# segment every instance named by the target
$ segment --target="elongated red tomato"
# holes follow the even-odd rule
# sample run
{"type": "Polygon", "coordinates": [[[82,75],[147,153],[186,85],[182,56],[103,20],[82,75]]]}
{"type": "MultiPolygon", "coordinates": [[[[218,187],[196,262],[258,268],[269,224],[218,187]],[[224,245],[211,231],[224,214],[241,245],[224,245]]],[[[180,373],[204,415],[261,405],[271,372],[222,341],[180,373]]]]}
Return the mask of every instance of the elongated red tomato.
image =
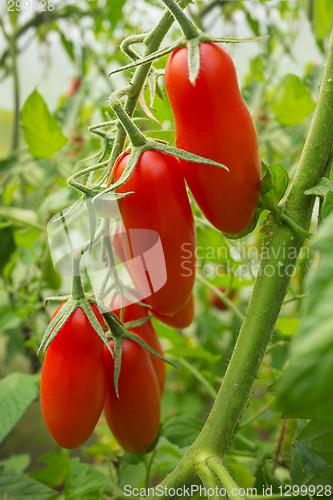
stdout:
{"type": "MultiPolygon", "coordinates": [[[[136,334],[153,349],[159,354],[163,356],[164,354],[158,337],[150,321],[149,321],[141,325],[130,330],[136,334]]],[[[149,308],[137,303],[131,303],[125,296],[124,305],[124,322],[134,321],[143,318],[148,315],[149,308]]],[[[156,356],[149,354],[152,364],[158,378],[161,395],[163,394],[164,390],[166,375],[166,369],[165,362],[157,358],[156,356]]],[[[115,294],[111,302],[110,308],[120,319],[121,298],[120,294],[115,294]]],[[[131,293],[134,300],[142,300],[139,294],[132,291],[131,293]]]]}
{"type": "Polygon", "coordinates": [[[229,172],[216,166],[180,161],[186,181],[193,195],[204,215],[217,229],[230,234],[236,234],[245,230],[252,221],[258,201],[260,186],[260,161],[256,133],[252,119],[240,93],[234,64],[228,52],[218,44],[202,42],[200,46],[200,71],[194,87],[190,82],[187,59],[188,50],[184,47],[176,50],[169,57],[165,72],[165,84],[174,117],[177,147],[224,164],[229,168],[229,172]]]}
{"type": "MultiPolygon", "coordinates": [[[[77,308],[66,322],[48,348],[43,365],[41,379],[41,407],[44,420],[49,431],[56,442],[64,448],[72,449],[81,446],[91,435],[96,425],[102,411],[105,397],[106,385],[103,363],[103,342],[93,328],[84,312],[81,308],[77,308]]],[[[103,329],[103,319],[96,305],[91,305],[92,310],[103,329]]],[[[60,310],[61,305],[54,315],[60,310]]]]}
{"type": "Polygon", "coordinates": [[[169,316],[167,315],[162,315],[153,310],[152,312],[157,319],[169,326],[179,329],[185,328],[189,326],[192,322],[194,318],[194,297],[192,292],[187,303],[181,310],[174,314],[169,316]]]}
{"type": "MultiPolygon", "coordinates": [[[[179,170],[179,161],[173,157],[157,151],[146,150],[142,154],[130,178],[124,185],[116,190],[121,193],[134,191],[134,193],[118,201],[127,237],[122,239],[125,254],[132,275],[146,301],[159,313],[166,314],[172,314],[184,307],[190,296],[195,280],[195,250],[196,238],[194,220],[187,195],[183,176],[179,170]]],[[[115,172],[115,181],[119,179],[126,166],[129,155],[125,153],[118,161],[115,172]]]]}
{"type": "MultiPolygon", "coordinates": [[[[160,420],[160,392],[158,380],[147,351],[134,342],[128,339],[124,339],[120,374],[119,379],[119,399],[115,392],[113,380],[114,374],[114,360],[105,346],[104,350],[107,384],[107,388],[104,409],[106,419],[111,431],[119,443],[124,449],[133,453],[141,453],[148,449],[154,441],[158,433],[160,420]]],[[[110,339],[110,346],[114,348],[114,343],[110,339]]]]}

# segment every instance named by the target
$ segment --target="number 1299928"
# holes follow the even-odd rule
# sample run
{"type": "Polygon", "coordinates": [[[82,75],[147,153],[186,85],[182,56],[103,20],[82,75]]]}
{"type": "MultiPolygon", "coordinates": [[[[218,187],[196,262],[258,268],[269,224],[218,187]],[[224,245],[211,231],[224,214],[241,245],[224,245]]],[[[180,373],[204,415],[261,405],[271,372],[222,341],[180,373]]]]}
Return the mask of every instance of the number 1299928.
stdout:
{"type": "Polygon", "coordinates": [[[4,11],[14,12],[15,11],[23,11],[21,10],[30,11],[28,10],[37,11],[53,11],[55,7],[52,0],[8,0],[4,2],[4,11]]]}

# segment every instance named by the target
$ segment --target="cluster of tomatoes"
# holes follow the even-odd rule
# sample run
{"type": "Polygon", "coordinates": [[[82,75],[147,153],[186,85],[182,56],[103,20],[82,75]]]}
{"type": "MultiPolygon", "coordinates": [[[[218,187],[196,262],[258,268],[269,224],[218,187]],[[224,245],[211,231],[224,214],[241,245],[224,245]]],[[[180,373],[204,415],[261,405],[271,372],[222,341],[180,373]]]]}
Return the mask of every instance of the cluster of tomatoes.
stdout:
{"type": "MultiPolygon", "coordinates": [[[[125,299],[124,322],[134,321],[147,316],[149,310],[160,320],[176,328],[184,328],[192,322],[194,314],[193,289],[196,273],[196,236],[194,219],[186,190],[185,180],[203,214],[214,227],[226,233],[238,234],[249,226],[255,214],[260,188],[260,160],[255,129],[249,112],[240,94],[234,65],[228,52],[218,44],[203,42],[200,46],[200,71],[194,87],[189,81],[187,47],[179,48],[170,55],[165,72],[165,84],[174,117],[177,147],[228,166],[228,170],[219,167],[180,160],[159,151],[148,149],[143,152],[129,179],[117,189],[118,193],[132,193],[118,201],[122,219],[123,229],[114,235],[113,245],[118,256],[126,265],[136,288],[143,295],[132,294],[133,300],[125,299]],[[150,249],[144,236],[133,245],[130,234],[141,229],[149,230],[159,236],[165,260],[166,280],[163,286],[154,288],[154,282],[160,272],[159,264],[152,259],[150,263],[151,274],[143,264],[142,255],[150,249]],[[144,295],[148,309],[141,300],[144,295]]],[[[47,426],[55,440],[64,448],[75,448],[85,442],[91,434],[103,409],[110,429],[123,448],[132,452],[143,452],[151,446],[157,436],[160,422],[160,403],[166,376],[165,363],[131,340],[124,338],[119,381],[119,398],[114,389],[114,359],[95,331],[82,309],[78,308],[69,318],[48,348],[42,371],[41,392],[42,411],[47,426]]],[[[150,321],[131,330],[161,355],[161,346],[150,321]]],[[[117,161],[115,168],[115,182],[120,179],[128,163],[129,154],[125,153],[117,161]]],[[[121,301],[119,293],[112,298],[110,308],[120,317],[121,301]]],[[[103,319],[95,305],[90,305],[102,327],[103,319]]],[[[114,342],[110,339],[110,346],[114,350],[114,342]]]]}

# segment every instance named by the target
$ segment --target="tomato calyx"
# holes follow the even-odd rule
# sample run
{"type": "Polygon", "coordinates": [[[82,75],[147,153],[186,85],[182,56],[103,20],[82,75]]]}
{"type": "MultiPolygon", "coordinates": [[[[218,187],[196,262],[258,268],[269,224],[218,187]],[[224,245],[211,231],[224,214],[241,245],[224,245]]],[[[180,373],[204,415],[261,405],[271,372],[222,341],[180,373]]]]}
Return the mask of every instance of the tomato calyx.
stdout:
{"type": "MultiPolygon", "coordinates": [[[[173,363],[166,359],[158,353],[137,335],[129,330],[130,328],[134,328],[143,324],[151,320],[151,316],[147,316],[143,318],[125,323],[120,327],[121,322],[117,317],[117,328],[115,329],[114,313],[109,310],[105,310],[105,306],[104,304],[103,316],[109,327],[111,335],[107,334],[107,338],[112,339],[114,343],[114,353],[112,352],[115,360],[114,363],[114,385],[116,394],[118,398],[118,385],[121,366],[122,348],[122,343],[125,338],[131,340],[145,349],[149,353],[176,368],[176,367],[173,363]]],[[[111,350],[110,346],[108,345],[109,350],[111,350]]],[[[101,304],[96,304],[102,306],[101,304]]]]}
{"type": "MultiPolygon", "coordinates": [[[[76,299],[71,296],[64,305],[53,318],[46,329],[42,340],[38,350],[37,355],[41,353],[45,354],[46,350],[64,325],[77,308],[81,308],[84,312],[92,326],[105,345],[106,345],[112,356],[114,355],[111,349],[106,335],[104,331],[101,327],[97,319],[90,306],[90,304],[94,304],[95,300],[88,299],[85,295],[80,299],[76,299]]],[[[49,301],[53,299],[51,296],[47,300],[49,301]]],[[[60,298],[56,298],[57,302],[60,298]]]]}

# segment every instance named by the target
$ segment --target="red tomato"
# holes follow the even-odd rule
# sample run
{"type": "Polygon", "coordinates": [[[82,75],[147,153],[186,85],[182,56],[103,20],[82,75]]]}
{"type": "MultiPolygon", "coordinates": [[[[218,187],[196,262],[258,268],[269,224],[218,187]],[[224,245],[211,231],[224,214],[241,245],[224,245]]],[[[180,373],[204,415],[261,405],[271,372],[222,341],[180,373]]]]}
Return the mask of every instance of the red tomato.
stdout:
{"type": "Polygon", "coordinates": [[[71,98],[77,91],[80,87],[82,82],[81,79],[82,78],[75,77],[77,78],[72,78],[72,80],[70,82],[66,95],[67,98],[71,98]]]}
{"type": "MultiPolygon", "coordinates": [[[[107,382],[107,388],[104,409],[106,419],[111,431],[121,446],[126,450],[133,453],[141,453],[148,449],[154,441],[158,433],[160,420],[160,390],[156,374],[147,351],[134,342],[128,339],[124,339],[120,374],[119,379],[119,399],[114,390],[114,360],[106,347],[104,351],[107,382]]],[[[113,349],[115,344],[110,339],[110,344],[113,349]]]]}
{"type": "MultiPolygon", "coordinates": [[[[66,322],[48,348],[43,365],[41,379],[41,407],[44,420],[49,431],[56,442],[64,448],[72,449],[81,446],[91,435],[96,425],[102,411],[105,397],[106,385],[103,363],[103,342],[99,337],[81,308],[77,308],[66,322]]],[[[102,328],[103,328],[103,319],[97,307],[91,304],[92,309],[102,328]]],[[[62,304],[53,316],[62,308],[62,304]]]]}
{"type": "Polygon", "coordinates": [[[179,329],[185,328],[189,326],[192,322],[194,318],[195,311],[194,310],[194,298],[192,293],[187,303],[181,310],[174,314],[169,316],[167,315],[162,315],[158,313],[153,310],[152,312],[156,318],[158,318],[162,322],[172,327],[179,329]]]}
{"type": "MultiPolygon", "coordinates": [[[[196,236],[193,216],[187,196],[184,179],[179,170],[179,161],[173,157],[157,151],[146,150],[142,154],[130,178],[124,185],[116,190],[121,193],[133,191],[134,193],[118,201],[127,237],[121,239],[131,273],[148,304],[160,314],[173,314],[183,308],[189,299],[195,280],[195,254],[196,236]],[[163,276],[164,269],[162,260],[165,260],[166,276],[163,276]],[[163,249],[162,257],[160,245],[163,249]]],[[[115,181],[119,180],[126,166],[129,155],[124,153],[117,162],[115,173],[115,181]]]]}
{"type": "MultiPolygon", "coordinates": [[[[210,291],[210,304],[214,307],[220,310],[228,310],[228,306],[217,296],[214,292],[210,291]]],[[[229,294],[227,298],[232,299],[233,298],[235,294],[235,290],[232,289],[229,294]]],[[[219,290],[223,293],[225,293],[226,289],[227,288],[220,288],[219,286],[219,290]]]]}
{"type": "Polygon", "coordinates": [[[229,168],[229,172],[216,166],[181,161],[181,166],[187,183],[195,199],[206,218],[219,230],[231,234],[241,233],[248,227],[254,216],[259,196],[260,186],[260,161],[256,133],[252,119],[240,93],[234,64],[228,52],[218,44],[202,42],[200,46],[200,71],[194,87],[190,82],[187,59],[188,49],[184,47],[176,50],[169,57],[165,72],[165,84],[174,117],[177,147],[224,164],[229,168]]]}
{"type": "MultiPolygon", "coordinates": [[[[133,328],[131,331],[137,335],[160,355],[164,355],[162,348],[157,335],[150,321],[140,326],[133,328]]],[[[149,308],[147,308],[137,303],[131,303],[125,296],[124,322],[134,321],[142,318],[148,315],[149,308]]],[[[152,364],[157,376],[159,383],[161,394],[163,394],[166,376],[166,369],[165,362],[157,358],[156,356],[149,354],[152,364]]],[[[120,294],[116,294],[112,299],[110,308],[120,319],[121,298],[120,294]]],[[[133,296],[134,300],[142,300],[139,294],[134,292],[130,292],[133,296]]]]}

